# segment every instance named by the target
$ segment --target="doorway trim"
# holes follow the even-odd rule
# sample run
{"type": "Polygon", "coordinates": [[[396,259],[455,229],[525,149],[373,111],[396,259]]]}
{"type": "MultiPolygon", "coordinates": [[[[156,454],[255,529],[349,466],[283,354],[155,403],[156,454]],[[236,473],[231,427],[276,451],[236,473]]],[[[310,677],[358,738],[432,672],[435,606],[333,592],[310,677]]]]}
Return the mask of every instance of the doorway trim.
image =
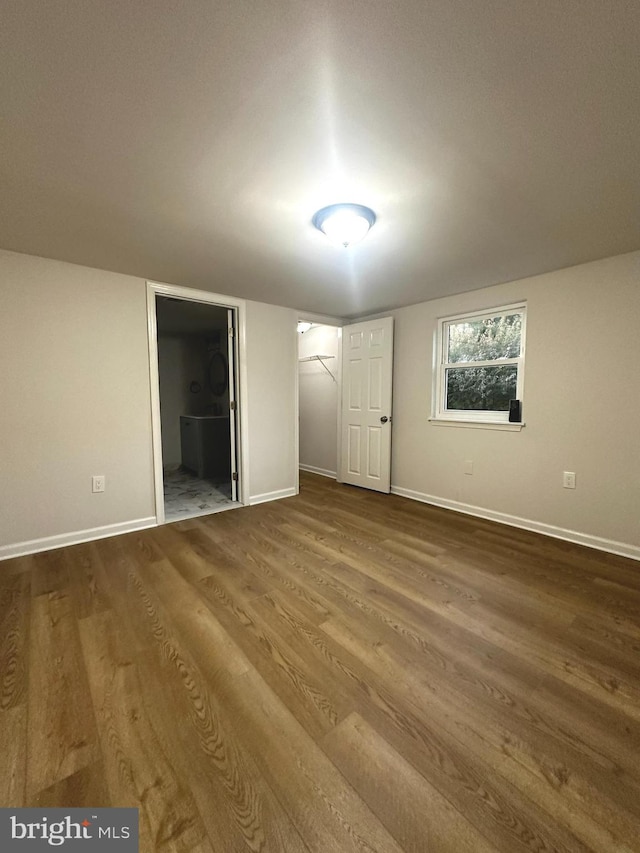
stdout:
{"type": "Polygon", "coordinates": [[[165,524],[160,404],[158,353],[158,337],[156,313],[156,296],[165,296],[191,302],[197,302],[235,310],[237,323],[236,352],[237,399],[238,403],[237,422],[237,436],[238,506],[248,503],[249,490],[248,471],[248,421],[246,359],[246,301],[219,294],[178,286],[146,281],[148,342],[151,402],[151,415],[156,525],[165,524]]]}

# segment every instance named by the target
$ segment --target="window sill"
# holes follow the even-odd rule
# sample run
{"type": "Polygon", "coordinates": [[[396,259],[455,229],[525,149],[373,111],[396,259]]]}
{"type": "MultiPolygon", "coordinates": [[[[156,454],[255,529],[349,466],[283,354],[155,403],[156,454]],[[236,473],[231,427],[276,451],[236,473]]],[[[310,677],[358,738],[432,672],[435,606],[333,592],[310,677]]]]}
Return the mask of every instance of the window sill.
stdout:
{"type": "Polygon", "coordinates": [[[525,422],[509,422],[487,421],[462,420],[439,418],[432,418],[428,421],[436,426],[457,427],[479,429],[486,429],[504,431],[520,431],[525,426],[525,422]]]}

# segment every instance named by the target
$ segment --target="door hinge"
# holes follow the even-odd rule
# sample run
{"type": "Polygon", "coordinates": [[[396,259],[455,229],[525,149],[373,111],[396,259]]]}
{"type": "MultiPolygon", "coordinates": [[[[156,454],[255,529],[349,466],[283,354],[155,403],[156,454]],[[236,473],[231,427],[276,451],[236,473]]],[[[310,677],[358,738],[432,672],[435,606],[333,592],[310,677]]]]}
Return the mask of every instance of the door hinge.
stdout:
{"type": "Polygon", "coordinates": [[[229,403],[230,409],[232,411],[236,411],[237,407],[236,401],[230,401],[230,405],[229,403]]]}
{"type": "Polygon", "coordinates": [[[234,338],[235,335],[233,327],[229,327],[228,331],[229,335],[230,338],[234,338]]]}
{"type": "Polygon", "coordinates": [[[232,475],[232,480],[234,481],[238,481],[238,476],[237,472],[233,472],[232,475]]]}

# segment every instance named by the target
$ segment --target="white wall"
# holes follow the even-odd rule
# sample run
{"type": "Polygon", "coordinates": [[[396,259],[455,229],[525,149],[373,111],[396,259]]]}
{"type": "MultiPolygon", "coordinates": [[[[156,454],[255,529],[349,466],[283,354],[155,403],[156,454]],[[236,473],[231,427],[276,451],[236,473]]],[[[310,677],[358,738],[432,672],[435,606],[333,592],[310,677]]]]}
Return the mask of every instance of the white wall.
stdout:
{"type": "Polygon", "coordinates": [[[0,362],[2,370],[0,416],[0,547],[107,525],[150,519],[154,514],[151,442],[150,398],[144,282],[134,278],[8,252],[0,252],[0,362]],[[106,475],[105,494],[91,494],[91,475],[106,475]]]}
{"type": "MultiPolygon", "coordinates": [[[[33,550],[106,532],[114,532],[153,523],[155,518],[145,280],[0,250],[0,557],[33,550]],[[106,475],[106,492],[96,495],[91,494],[91,475],[106,475]]],[[[295,411],[295,313],[257,303],[247,303],[247,360],[248,410],[240,414],[249,419],[249,495],[276,495],[296,492],[295,411]]]]}
{"type": "Polygon", "coordinates": [[[249,410],[249,440],[250,494],[252,503],[293,494],[297,491],[297,433],[295,420],[296,398],[297,343],[296,338],[297,313],[290,309],[248,301],[246,325],[249,410]]]}
{"type": "MultiPolygon", "coordinates": [[[[337,435],[338,385],[318,361],[299,363],[299,467],[336,477],[337,467],[337,435]]],[[[338,359],[339,329],[333,326],[315,325],[303,334],[298,334],[298,354],[300,358],[318,354],[334,356],[325,363],[337,380],[339,363],[338,359]]]]}
{"type": "Polygon", "coordinates": [[[609,548],[640,557],[640,460],[639,441],[640,409],[640,253],[636,252],[515,282],[424,303],[392,312],[395,318],[392,488],[427,499],[533,522],[552,532],[576,531],[609,548]],[[433,341],[438,317],[499,305],[527,300],[527,347],[523,414],[526,427],[518,432],[436,426],[428,421],[431,411],[433,341]],[[577,490],[562,489],[562,471],[576,471],[577,490]],[[464,460],[474,461],[473,476],[463,474],[464,460]]]}

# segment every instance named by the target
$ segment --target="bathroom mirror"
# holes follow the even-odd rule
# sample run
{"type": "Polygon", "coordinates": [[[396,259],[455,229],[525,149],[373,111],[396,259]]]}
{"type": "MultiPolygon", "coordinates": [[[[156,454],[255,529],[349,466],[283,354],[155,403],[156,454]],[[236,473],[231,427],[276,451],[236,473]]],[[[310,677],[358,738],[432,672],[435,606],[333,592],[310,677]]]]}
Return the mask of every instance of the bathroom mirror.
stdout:
{"type": "Polygon", "coordinates": [[[228,383],[228,368],[226,356],[221,352],[214,352],[210,358],[208,372],[208,381],[211,392],[216,396],[221,396],[225,393],[228,383]]]}

